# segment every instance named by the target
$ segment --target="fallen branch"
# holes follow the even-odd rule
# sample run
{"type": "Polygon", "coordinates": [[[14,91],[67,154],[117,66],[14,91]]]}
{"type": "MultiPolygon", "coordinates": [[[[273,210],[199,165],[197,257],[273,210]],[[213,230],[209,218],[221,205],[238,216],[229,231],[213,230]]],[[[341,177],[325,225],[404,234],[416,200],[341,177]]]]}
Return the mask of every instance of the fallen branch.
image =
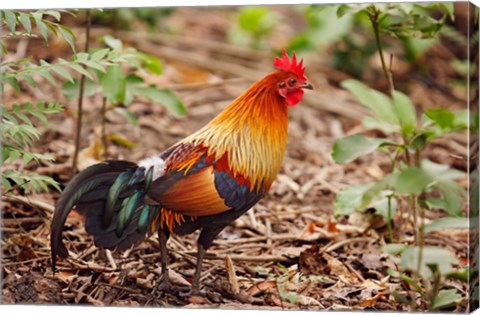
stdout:
{"type": "Polygon", "coordinates": [[[22,196],[12,195],[4,195],[6,196],[2,196],[2,200],[8,202],[14,202],[19,203],[39,209],[50,214],[54,213],[54,206],[51,205],[42,201],[34,200],[30,198],[22,196]]]}

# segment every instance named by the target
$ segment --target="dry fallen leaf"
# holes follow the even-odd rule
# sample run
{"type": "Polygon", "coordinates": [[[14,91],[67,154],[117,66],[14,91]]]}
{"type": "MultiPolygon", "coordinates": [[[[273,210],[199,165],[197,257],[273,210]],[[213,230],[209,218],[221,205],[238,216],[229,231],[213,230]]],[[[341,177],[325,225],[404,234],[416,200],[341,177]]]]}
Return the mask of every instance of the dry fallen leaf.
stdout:
{"type": "Polygon", "coordinates": [[[371,289],[374,289],[378,291],[384,290],[388,288],[386,284],[381,282],[382,281],[378,281],[370,279],[366,279],[358,286],[367,288],[371,289]]]}
{"type": "Polygon", "coordinates": [[[95,136],[94,140],[90,143],[89,147],[86,148],[80,151],[78,155],[78,162],[77,167],[79,171],[81,171],[87,168],[92,165],[99,163],[103,158],[105,148],[102,142],[100,137],[95,136]]]}
{"type": "MultiPolygon", "coordinates": [[[[168,271],[169,279],[170,280],[172,284],[183,286],[191,286],[191,283],[189,282],[181,275],[174,270],[173,269],[169,269],[168,271]]],[[[159,267],[152,271],[156,274],[160,276],[161,274],[161,267],[159,267]]]]}
{"type": "Polygon", "coordinates": [[[349,280],[353,282],[357,282],[359,280],[358,279],[342,262],[337,259],[326,253],[323,253],[322,256],[327,262],[328,265],[330,269],[330,273],[331,275],[335,275],[342,276],[349,280]]]}
{"type": "Polygon", "coordinates": [[[261,294],[268,290],[272,289],[276,287],[276,282],[273,280],[266,280],[268,281],[263,281],[255,284],[251,286],[251,287],[246,290],[247,294],[253,297],[261,294]]]}
{"type": "Polygon", "coordinates": [[[361,306],[367,308],[373,308],[378,300],[380,298],[386,294],[383,292],[379,292],[379,293],[374,296],[375,297],[365,299],[362,301],[361,306]]]}
{"type": "Polygon", "coordinates": [[[71,271],[60,271],[55,273],[56,278],[57,278],[68,284],[78,277],[78,276],[71,271]]]}
{"type": "Polygon", "coordinates": [[[238,294],[240,290],[233,263],[230,257],[231,256],[226,255],[225,260],[225,265],[227,272],[227,278],[230,285],[231,292],[234,294],[238,294]]]}

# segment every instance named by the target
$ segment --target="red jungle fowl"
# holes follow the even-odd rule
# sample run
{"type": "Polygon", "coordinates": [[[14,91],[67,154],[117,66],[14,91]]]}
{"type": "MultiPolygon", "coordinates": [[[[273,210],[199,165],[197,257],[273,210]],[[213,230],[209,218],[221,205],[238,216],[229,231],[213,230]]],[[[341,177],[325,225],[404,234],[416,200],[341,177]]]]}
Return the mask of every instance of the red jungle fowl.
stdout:
{"type": "Polygon", "coordinates": [[[167,241],[171,233],[182,235],[201,230],[198,242],[197,262],[191,292],[198,295],[203,256],[216,236],[228,225],[248,210],[266,195],[281,166],[286,146],[289,108],[300,102],[306,89],[313,89],[304,74],[303,60],[297,63],[295,52],[291,60],[284,50],[282,58],[276,57],[273,64],[278,69],[256,82],[203,128],[174,145],[159,155],[142,160],[138,164],[121,160],[110,160],[92,166],[77,174],[66,187],[56,206],[51,227],[52,266],[55,271],[57,256],[68,257],[68,251],[62,241],[62,231],[67,217],[72,208],[86,218],[85,227],[87,232],[92,235],[96,246],[116,250],[125,250],[140,243],[147,237],[157,232],[159,237],[163,284],[169,288],[167,262],[167,241]]]}

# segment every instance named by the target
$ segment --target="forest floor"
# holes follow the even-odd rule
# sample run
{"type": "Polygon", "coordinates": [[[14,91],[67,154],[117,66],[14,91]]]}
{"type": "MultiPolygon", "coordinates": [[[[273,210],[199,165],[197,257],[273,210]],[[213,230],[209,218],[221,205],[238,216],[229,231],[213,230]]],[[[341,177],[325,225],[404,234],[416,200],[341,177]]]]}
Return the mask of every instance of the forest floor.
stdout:
{"type": "MultiPolygon", "coordinates": [[[[365,111],[338,83],[350,76],[330,67],[320,54],[306,58],[307,75],[316,88],[306,92],[305,101],[290,110],[289,140],[282,168],[267,197],[222,232],[209,250],[205,260],[201,282],[205,297],[191,297],[155,289],[160,275],[158,240],[154,236],[133,249],[120,253],[97,249],[83,228],[82,219],[73,212],[68,219],[65,233],[71,257],[59,261],[58,272],[52,273],[50,258],[49,231],[53,207],[60,194],[55,192],[4,198],[2,234],[2,284],[3,304],[81,304],[131,306],[173,306],[248,309],[412,310],[412,304],[399,303],[393,296],[393,290],[414,299],[417,309],[425,308],[419,294],[409,285],[388,275],[387,269],[399,269],[390,256],[380,250],[387,240],[387,229],[384,219],[368,213],[337,217],[333,215],[336,194],[348,185],[371,182],[383,177],[390,169],[390,160],[383,154],[373,154],[343,165],[336,164],[331,157],[331,147],[339,137],[364,130],[360,123],[365,111]]],[[[112,140],[106,149],[98,146],[102,99],[98,96],[88,97],[84,105],[84,122],[82,136],[81,169],[104,157],[136,161],[160,152],[204,125],[253,82],[271,70],[272,54],[223,43],[222,27],[228,18],[213,9],[209,11],[209,19],[197,18],[199,8],[178,9],[169,19],[193,31],[166,40],[160,36],[146,37],[134,32],[117,32],[113,34],[139,50],[159,56],[164,64],[164,75],[150,78],[151,82],[170,88],[182,99],[189,113],[184,117],[175,117],[162,107],[145,100],[136,100],[128,109],[139,117],[137,125],[133,125],[117,110],[107,111],[107,133],[112,140]],[[246,70],[242,73],[230,65],[239,65],[246,70]],[[202,41],[195,38],[202,33],[202,41]]],[[[4,103],[63,100],[67,110],[54,116],[34,149],[38,152],[51,154],[56,158],[53,164],[33,165],[28,169],[54,177],[64,186],[71,177],[69,169],[74,148],[76,103],[66,101],[56,87],[45,82],[34,89],[25,86],[23,92],[5,91],[4,103]]],[[[433,106],[464,110],[466,99],[460,91],[438,89],[450,75],[447,65],[450,53],[446,45],[439,44],[430,51],[424,61],[436,72],[425,75],[434,85],[412,78],[416,68],[408,65],[394,73],[418,108],[433,106]]],[[[196,234],[183,237],[172,236],[168,245],[172,281],[179,285],[189,287],[195,264],[196,234]]],[[[457,134],[433,144],[423,157],[467,172],[467,134],[457,134]]],[[[448,230],[428,234],[424,244],[443,247],[455,254],[464,267],[468,262],[468,230],[448,230]]],[[[41,40],[30,39],[25,53],[36,58],[54,59],[69,49],[62,44],[53,43],[47,48],[41,40]]],[[[394,222],[394,238],[397,243],[413,243],[414,233],[409,219],[398,212],[394,222]]],[[[460,281],[447,280],[443,288],[457,288],[466,298],[468,286],[460,281]]],[[[377,65],[370,86],[385,90],[382,73],[377,65]]],[[[92,29],[94,37],[112,31],[99,26],[92,29]]],[[[438,218],[442,213],[427,211],[427,220],[438,218]]],[[[77,28],[79,43],[84,37],[83,29],[77,28]]],[[[465,304],[450,310],[464,312],[465,304]]],[[[467,176],[460,184],[467,188],[467,176]]]]}

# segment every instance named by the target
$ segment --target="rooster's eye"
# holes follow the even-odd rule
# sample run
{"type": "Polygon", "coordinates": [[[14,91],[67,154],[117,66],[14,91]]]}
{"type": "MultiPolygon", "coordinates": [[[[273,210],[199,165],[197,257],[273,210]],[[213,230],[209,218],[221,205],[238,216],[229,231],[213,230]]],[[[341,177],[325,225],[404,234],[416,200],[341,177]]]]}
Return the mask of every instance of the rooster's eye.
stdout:
{"type": "Polygon", "coordinates": [[[289,85],[292,86],[296,83],[296,80],[293,78],[289,80],[289,85]]]}

